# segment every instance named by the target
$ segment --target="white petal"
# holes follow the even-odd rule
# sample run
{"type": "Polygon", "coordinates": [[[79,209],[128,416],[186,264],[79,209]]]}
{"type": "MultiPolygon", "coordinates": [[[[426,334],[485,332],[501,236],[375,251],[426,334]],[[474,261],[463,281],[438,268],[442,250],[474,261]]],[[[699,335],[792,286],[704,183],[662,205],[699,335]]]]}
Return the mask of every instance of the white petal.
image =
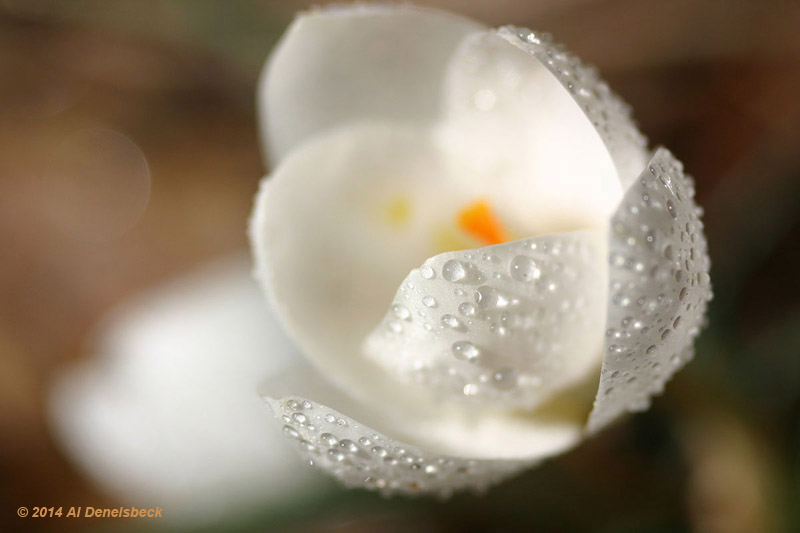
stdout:
{"type": "Polygon", "coordinates": [[[271,161],[276,164],[301,142],[318,133],[354,120],[387,119],[411,122],[428,122],[438,117],[441,82],[448,59],[463,36],[482,28],[476,23],[450,14],[408,6],[360,6],[308,11],[297,18],[276,47],[261,77],[259,91],[261,130],[271,161]]]}
{"type": "Polygon", "coordinates": [[[400,282],[413,267],[437,252],[433,228],[455,218],[453,209],[442,208],[441,199],[448,195],[447,169],[427,131],[388,125],[345,128],[324,134],[294,151],[269,179],[264,179],[251,222],[251,239],[256,261],[256,276],[268,290],[283,321],[307,354],[333,381],[358,393],[374,374],[383,372],[360,357],[361,343],[380,320],[400,282]],[[387,217],[387,211],[399,198],[409,209],[408,220],[398,225],[387,217]]]}
{"type": "Polygon", "coordinates": [[[499,203],[512,205],[515,216],[530,222],[527,227],[537,227],[537,220],[561,220],[572,225],[566,229],[603,226],[613,212],[625,189],[644,166],[648,158],[643,139],[631,122],[628,109],[593,72],[560,48],[536,37],[520,39],[511,29],[474,34],[464,39],[450,64],[446,85],[446,107],[449,118],[442,131],[457,159],[468,162],[496,185],[495,197],[508,196],[499,203]]]}
{"type": "Polygon", "coordinates": [[[596,129],[607,148],[617,170],[622,189],[626,190],[637,177],[650,156],[645,138],[638,129],[633,120],[630,106],[611,90],[599,76],[595,68],[585,65],[562,45],[554,42],[548,34],[515,27],[509,26],[500,29],[498,33],[509,42],[535,56],[558,80],[568,91],[580,106],[596,129]]]}
{"type": "Polygon", "coordinates": [[[96,357],[58,377],[49,399],[52,427],[71,457],[102,486],[130,504],[162,506],[170,517],[196,522],[213,519],[219,515],[266,504],[274,505],[319,486],[320,480],[300,460],[273,425],[257,392],[257,384],[268,375],[278,380],[291,373],[297,354],[273,320],[255,283],[250,279],[248,262],[242,258],[213,265],[181,280],[156,289],[119,309],[109,320],[94,347],[96,357]]]}
{"type": "MultiPolygon", "coordinates": [[[[524,416],[432,402],[432,398],[395,379],[363,354],[362,343],[380,321],[399,284],[411,269],[436,253],[435,226],[452,223],[458,206],[465,205],[452,181],[460,177],[447,174],[451,167],[444,165],[431,133],[388,124],[351,127],[323,135],[293,152],[269,179],[264,180],[251,223],[251,238],[256,261],[256,275],[268,293],[286,327],[323,375],[368,406],[363,412],[353,411],[353,404],[339,407],[380,431],[437,452],[478,457],[537,456],[553,453],[578,439],[585,413],[555,416],[550,412],[524,416]],[[383,210],[388,200],[405,196],[414,213],[401,229],[383,219],[383,210]]],[[[316,394],[313,388],[306,396],[330,404],[327,392],[316,394]]],[[[273,397],[283,393],[266,390],[273,397]]]]}
{"type": "MultiPolygon", "coordinates": [[[[453,491],[469,488],[480,491],[536,462],[532,459],[512,460],[474,460],[437,454],[392,439],[328,407],[295,396],[269,401],[276,415],[290,421],[284,427],[285,434],[291,439],[297,440],[307,457],[314,464],[335,476],[347,486],[381,490],[385,494],[398,493],[415,494],[432,492],[448,497],[453,491]]],[[[483,432],[497,439],[504,435],[506,428],[500,427],[497,433],[491,434],[492,424],[490,421],[483,432]]],[[[574,443],[575,439],[566,438],[565,446],[574,443]]],[[[535,447],[539,441],[533,441],[535,447]]]]}
{"type": "Polygon", "coordinates": [[[491,201],[505,206],[504,213],[526,229],[526,235],[548,233],[556,228],[562,231],[604,226],[622,194],[615,167],[598,133],[569,93],[541,62],[493,30],[472,35],[464,39],[450,64],[446,87],[447,118],[442,127],[442,141],[459,165],[467,164],[480,181],[494,183],[491,201]]]}
{"type": "Polygon", "coordinates": [[[443,397],[506,407],[533,408],[564,388],[598,373],[601,361],[607,297],[607,247],[605,231],[581,231],[573,233],[543,236],[474,250],[444,253],[429,259],[421,268],[413,270],[401,285],[386,317],[366,341],[366,352],[393,375],[410,383],[415,383],[443,397]]]}
{"type": "Polygon", "coordinates": [[[703,324],[706,305],[710,298],[709,259],[698,208],[693,200],[694,188],[692,180],[682,172],[682,166],[666,149],[659,149],[637,181],[630,187],[611,222],[610,255],[610,298],[608,308],[608,331],[601,380],[594,408],[589,420],[589,431],[598,430],[623,413],[647,408],[651,396],[660,392],[668,379],[691,358],[692,343],[703,324]]]}

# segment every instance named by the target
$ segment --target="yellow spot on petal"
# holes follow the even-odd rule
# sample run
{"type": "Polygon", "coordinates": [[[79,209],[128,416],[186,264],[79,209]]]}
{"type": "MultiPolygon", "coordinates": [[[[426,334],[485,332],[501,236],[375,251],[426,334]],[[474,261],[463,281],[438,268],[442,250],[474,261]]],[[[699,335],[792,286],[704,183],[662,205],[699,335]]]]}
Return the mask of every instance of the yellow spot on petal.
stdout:
{"type": "Polygon", "coordinates": [[[397,196],[385,204],[383,212],[385,221],[390,225],[400,227],[408,223],[411,217],[412,207],[410,200],[405,196],[397,196]]]}
{"type": "Polygon", "coordinates": [[[493,212],[487,200],[481,199],[463,208],[459,213],[457,219],[457,226],[470,236],[485,245],[494,245],[503,243],[509,241],[507,233],[493,212]]]}

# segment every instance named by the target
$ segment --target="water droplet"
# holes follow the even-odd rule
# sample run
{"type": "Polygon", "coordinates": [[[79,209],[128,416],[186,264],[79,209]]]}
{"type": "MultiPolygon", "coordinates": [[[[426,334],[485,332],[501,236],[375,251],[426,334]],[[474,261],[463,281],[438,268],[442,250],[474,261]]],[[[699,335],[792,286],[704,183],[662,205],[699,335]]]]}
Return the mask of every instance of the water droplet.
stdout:
{"type": "Polygon", "coordinates": [[[457,359],[464,360],[471,362],[475,361],[481,353],[478,348],[470,342],[462,340],[454,343],[451,348],[454,355],[457,359]]]}
{"type": "Polygon", "coordinates": [[[329,433],[323,433],[320,437],[321,442],[329,446],[334,446],[337,444],[338,440],[335,436],[329,433]]]}
{"type": "Polygon", "coordinates": [[[647,348],[645,353],[649,355],[653,353],[656,349],[656,345],[652,345],[647,348]]]}
{"type": "Polygon", "coordinates": [[[293,420],[299,424],[303,425],[307,422],[307,418],[304,414],[300,413],[293,413],[292,416],[293,420]]]}
{"type": "Polygon", "coordinates": [[[677,218],[677,212],[675,207],[673,203],[669,198],[666,202],[666,204],[667,210],[673,219],[677,218]]]}
{"type": "Polygon", "coordinates": [[[510,264],[510,273],[512,278],[518,281],[527,282],[539,279],[541,275],[541,271],[537,267],[535,261],[529,257],[520,255],[515,257],[510,264]]]}
{"type": "Polygon", "coordinates": [[[345,458],[345,454],[340,451],[336,449],[330,449],[327,453],[328,458],[333,461],[338,462],[342,462],[345,458]]]}
{"type": "Polygon", "coordinates": [[[488,309],[500,307],[504,307],[508,304],[508,300],[497,291],[489,286],[480,286],[475,293],[475,301],[481,309],[488,309]]]}
{"type": "Polygon", "coordinates": [[[400,304],[395,304],[391,306],[391,311],[394,316],[399,319],[404,320],[409,318],[411,313],[406,307],[400,304]]]}
{"type": "Polygon", "coordinates": [[[335,421],[335,416],[331,414],[327,414],[324,418],[326,422],[333,424],[335,421]]]}
{"type": "Polygon", "coordinates": [[[422,298],[422,302],[426,307],[431,308],[436,307],[437,303],[434,297],[429,295],[422,298]]]}
{"type": "Polygon", "coordinates": [[[349,453],[355,453],[359,451],[358,446],[351,440],[347,439],[343,439],[339,444],[342,449],[349,453]]]}
{"type": "Polygon", "coordinates": [[[457,282],[463,280],[466,276],[466,270],[464,266],[460,261],[454,260],[448,260],[443,266],[442,271],[442,275],[445,280],[451,282],[457,282]]]}
{"type": "Polygon", "coordinates": [[[459,305],[459,311],[463,316],[468,317],[474,316],[476,313],[476,306],[470,303],[466,302],[459,305]]]}
{"type": "Polygon", "coordinates": [[[310,442],[306,440],[301,440],[299,443],[300,448],[304,451],[315,454],[318,454],[319,452],[316,446],[310,442]]]}
{"type": "Polygon", "coordinates": [[[435,272],[433,268],[428,265],[425,265],[420,268],[420,275],[425,279],[429,280],[434,278],[435,276],[435,272]]]}
{"type": "Polygon", "coordinates": [[[300,434],[296,429],[288,425],[283,427],[283,432],[285,436],[292,438],[299,438],[300,434]]]}
{"type": "Polygon", "coordinates": [[[442,325],[452,328],[456,328],[460,326],[460,322],[457,317],[450,314],[442,315],[441,320],[442,325]]]}
{"type": "Polygon", "coordinates": [[[429,475],[434,475],[436,474],[438,470],[436,466],[428,464],[424,469],[425,473],[429,475]]]}
{"type": "Polygon", "coordinates": [[[382,447],[379,446],[375,446],[371,448],[371,452],[380,457],[386,457],[388,452],[387,451],[387,450],[382,447]]]}
{"type": "Polygon", "coordinates": [[[391,320],[387,324],[390,330],[396,333],[400,333],[403,331],[403,327],[401,323],[400,322],[395,320],[391,320]]]}

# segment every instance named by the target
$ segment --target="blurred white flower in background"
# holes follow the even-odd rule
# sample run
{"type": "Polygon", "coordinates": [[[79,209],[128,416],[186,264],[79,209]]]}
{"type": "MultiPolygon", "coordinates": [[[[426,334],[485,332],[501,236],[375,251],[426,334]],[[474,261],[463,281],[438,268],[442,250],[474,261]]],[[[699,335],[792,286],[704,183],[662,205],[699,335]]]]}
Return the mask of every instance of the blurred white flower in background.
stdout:
{"type": "Polygon", "coordinates": [[[164,507],[165,518],[201,522],[218,519],[238,510],[251,509],[269,500],[276,504],[290,500],[301,490],[305,492],[325,487],[318,475],[306,466],[275,429],[255,389],[265,379],[305,375],[295,348],[275,323],[250,274],[250,264],[246,257],[235,257],[212,263],[177,281],[155,287],[114,311],[100,328],[93,345],[95,358],[59,377],[50,397],[52,427],[71,456],[104,488],[130,505],[164,507]]]}
{"type": "Polygon", "coordinates": [[[706,247],[691,180],[667,150],[650,151],[623,104],[594,73],[544,34],[509,27],[493,30],[448,14],[406,6],[356,6],[300,14],[276,48],[263,74],[259,91],[262,132],[274,172],[262,183],[250,227],[257,277],[275,310],[274,315],[237,265],[154,293],[106,330],[99,344],[99,358],[61,380],[52,397],[54,424],[69,450],[95,477],[128,498],[146,498],[164,507],[206,505],[209,514],[234,503],[265,501],[320,485],[292,447],[347,484],[390,492],[447,494],[463,488],[480,489],[556,453],[565,451],[627,411],[646,408],[672,374],[690,359],[692,342],[701,327],[710,290],[706,247]],[[255,392],[257,383],[278,419],[277,430],[255,392]]]}

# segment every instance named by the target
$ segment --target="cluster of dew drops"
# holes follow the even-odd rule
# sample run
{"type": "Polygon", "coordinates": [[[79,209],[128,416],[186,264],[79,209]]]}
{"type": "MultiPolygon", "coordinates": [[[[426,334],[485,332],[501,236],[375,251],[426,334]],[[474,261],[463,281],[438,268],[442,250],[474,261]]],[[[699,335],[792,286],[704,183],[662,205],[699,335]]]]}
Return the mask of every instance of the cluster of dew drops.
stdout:
{"type": "Polygon", "coordinates": [[[691,178],[683,174],[682,165],[665,150],[650,163],[645,176],[630,194],[612,222],[612,230],[617,237],[613,239],[609,260],[611,268],[611,306],[609,310],[609,327],[606,332],[608,357],[606,363],[602,396],[606,397],[622,390],[628,391],[617,400],[627,402],[629,411],[648,408],[650,395],[662,391],[667,379],[691,357],[691,345],[704,323],[706,304],[712,297],[705,239],[702,232],[702,209],[693,204],[694,188],[691,178]],[[657,222],[665,211],[668,216],[669,224],[657,222]]]}
{"type": "Polygon", "coordinates": [[[454,489],[467,488],[480,493],[492,483],[513,472],[521,463],[512,461],[499,463],[432,455],[414,447],[403,445],[332,411],[307,400],[290,398],[280,401],[284,436],[297,443],[310,465],[324,467],[348,486],[357,486],[380,491],[386,495],[397,492],[410,494],[421,493],[435,493],[443,497],[449,497],[454,489]]]}
{"type": "MultiPolygon", "coordinates": [[[[497,318],[488,325],[488,331],[500,337],[513,335],[517,326],[526,329],[537,323],[530,313],[512,311],[521,299],[488,285],[487,278],[497,281],[506,276],[519,283],[536,283],[538,290],[553,293],[559,289],[556,277],[548,277],[534,258],[524,253],[517,253],[507,264],[505,273],[496,270],[486,275],[476,261],[477,253],[487,266],[497,267],[501,259],[489,252],[466,251],[463,258],[450,258],[441,265],[439,271],[427,263],[419,268],[419,276],[426,281],[434,280],[439,274],[443,280],[456,286],[454,293],[456,297],[464,299],[453,311],[441,314],[438,325],[427,321],[422,325],[426,331],[432,332],[449,329],[464,333],[478,320],[487,321],[497,318]],[[469,301],[468,285],[479,285],[474,289],[472,301],[469,301]]],[[[528,392],[541,386],[543,378],[530,372],[521,372],[506,364],[486,372],[491,366],[491,357],[485,349],[468,340],[460,339],[449,344],[449,355],[460,363],[467,363],[469,372],[460,374],[452,365],[446,369],[446,378],[455,391],[467,398],[506,398],[508,394],[528,392]]],[[[387,337],[402,334],[406,323],[414,320],[413,314],[405,304],[397,300],[392,306],[385,324],[387,337]]],[[[515,244],[521,251],[547,254],[560,252],[562,243],[538,242],[534,240],[526,240],[515,244]]],[[[420,293],[422,307],[417,313],[422,320],[428,317],[428,308],[438,308],[438,303],[433,296],[420,293]]],[[[414,368],[419,382],[427,383],[427,369],[421,364],[414,368]]],[[[413,281],[407,281],[400,289],[407,299],[416,286],[413,281]]],[[[560,270],[561,264],[549,258],[548,269],[560,270]]],[[[433,373],[441,371],[434,368],[433,373]]]]}

